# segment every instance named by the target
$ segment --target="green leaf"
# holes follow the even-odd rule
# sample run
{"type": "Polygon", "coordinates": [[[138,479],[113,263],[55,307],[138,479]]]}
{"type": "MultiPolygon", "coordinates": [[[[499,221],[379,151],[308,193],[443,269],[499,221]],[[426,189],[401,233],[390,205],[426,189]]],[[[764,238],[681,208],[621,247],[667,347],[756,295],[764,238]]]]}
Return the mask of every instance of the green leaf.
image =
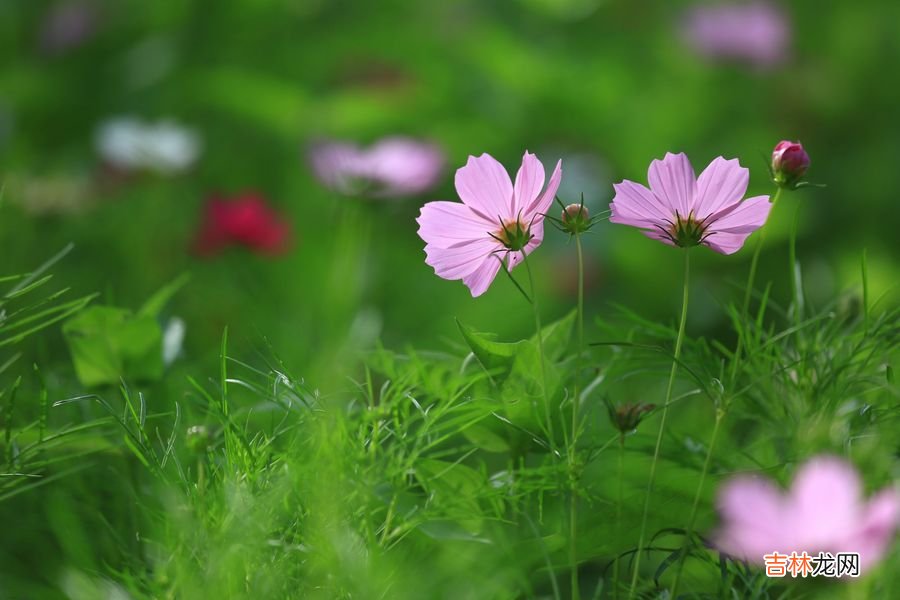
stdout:
{"type": "Polygon", "coordinates": [[[158,379],[162,375],[163,365],[161,348],[162,340],[161,328],[154,318],[149,316],[135,316],[127,309],[105,306],[93,306],[84,310],[64,324],[63,333],[71,352],[77,376],[83,385],[88,386],[117,383],[122,377],[150,380],[158,379]]]}
{"type": "Polygon", "coordinates": [[[432,509],[440,515],[458,523],[464,529],[471,534],[477,534],[482,528],[482,510],[477,499],[487,485],[482,473],[462,464],[430,459],[425,459],[416,463],[416,475],[431,497],[432,509]]]}
{"type": "MultiPolygon", "coordinates": [[[[561,319],[542,328],[545,362],[542,370],[537,337],[512,343],[496,342],[493,334],[480,333],[456,321],[467,344],[500,390],[507,418],[518,426],[534,431],[545,413],[545,396],[543,392],[543,373],[546,373],[547,395],[553,399],[561,378],[555,363],[564,356],[569,345],[576,314],[574,310],[561,319]]],[[[556,408],[551,406],[551,414],[556,408]]]]}
{"type": "Polygon", "coordinates": [[[490,428],[482,425],[474,425],[463,430],[463,435],[475,446],[488,452],[505,453],[510,451],[510,445],[504,438],[490,428]]]}
{"type": "Polygon", "coordinates": [[[147,300],[138,312],[139,316],[157,317],[167,302],[191,279],[189,273],[184,273],[163,287],[147,300]]]}
{"type": "Polygon", "coordinates": [[[468,346],[484,368],[492,377],[496,384],[503,381],[509,373],[512,367],[518,343],[504,343],[493,341],[494,334],[480,333],[461,323],[457,319],[457,324],[468,346]]]}

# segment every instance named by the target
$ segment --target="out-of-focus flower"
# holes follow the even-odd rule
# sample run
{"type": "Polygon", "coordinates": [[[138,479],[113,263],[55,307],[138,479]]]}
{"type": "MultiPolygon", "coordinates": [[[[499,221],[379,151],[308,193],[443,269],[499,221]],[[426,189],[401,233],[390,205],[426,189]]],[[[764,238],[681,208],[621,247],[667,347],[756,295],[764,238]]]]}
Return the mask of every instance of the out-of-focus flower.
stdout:
{"type": "Polygon", "coordinates": [[[91,180],[84,176],[76,175],[55,174],[41,177],[33,177],[21,175],[14,175],[9,178],[5,196],[13,203],[20,205],[26,213],[37,216],[77,214],[90,209],[96,202],[96,195],[91,180]]]}
{"type": "Polygon", "coordinates": [[[484,293],[497,275],[504,259],[506,269],[511,270],[543,242],[544,216],[554,198],[561,179],[561,160],[557,165],[544,192],[545,174],[544,167],[536,157],[526,151],[514,185],[503,166],[487,153],[477,157],[470,156],[466,165],[457,171],[454,184],[463,203],[441,201],[425,203],[420,212],[418,234],[426,243],[426,263],[434,268],[436,275],[449,280],[462,279],[474,298],[484,293]]]}
{"type": "Polygon", "coordinates": [[[162,344],[163,362],[166,366],[170,365],[178,358],[182,351],[183,342],[186,330],[186,326],[184,320],[178,317],[171,317],[164,328],[162,344]]]}
{"type": "Polygon", "coordinates": [[[722,254],[731,254],[740,249],[748,236],[765,223],[771,208],[768,196],[757,196],[741,201],[749,183],[749,171],[739,165],[738,159],[727,160],[718,156],[697,178],[687,155],[667,153],[664,159],[652,161],[648,173],[650,188],[628,180],[614,185],[616,194],[611,205],[611,222],[642,228],[644,235],[673,246],[687,247],[704,245],[722,254]]]}
{"type": "Polygon", "coordinates": [[[799,469],[789,491],[783,492],[768,480],[746,476],[734,478],[721,488],[718,495],[718,508],[723,522],[714,537],[714,545],[724,553],[754,563],[762,563],[764,555],[774,552],[787,553],[851,552],[860,554],[860,570],[864,571],[878,562],[893,540],[900,515],[900,496],[894,488],[882,490],[867,501],[862,496],[862,487],[857,473],[851,464],[834,457],[820,456],[810,460],[799,469]]]}
{"type": "Polygon", "coordinates": [[[367,149],[345,142],[330,141],[314,143],[310,151],[310,160],[314,173],[323,184],[343,194],[350,195],[361,195],[386,198],[412,196],[426,191],[435,185],[443,171],[445,163],[444,154],[436,145],[402,137],[390,137],[381,140],[367,149]]]}
{"type": "Polygon", "coordinates": [[[205,217],[194,244],[194,249],[198,254],[206,256],[217,254],[229,246],[240,245],[262,254],[271,255],[281,254],[288,249],[291,235],[291,228],[287,221],[270,207],[262,196],[252,193],[246,193],[230,200],[226,200],[214,197],[208,200],[205,210],[205,217]]]}
{"type": "Polygon", "coordinates": [[[38,42],[42,51],[50,55],[58,55],[75,48],[82,44],[95,34],[99,26],[100,16],[95,3],[85,0],[63,0],[52,5],[45,15],[40,28],[38,42]]]}
{"type": "Polygon", "coordinates": [[[688,44],[698,53],[709,58],[742,61],[761,68],[769,68],[776,65],[785,58],[790,40],[790,27],[784,12],[767,2],[750,2],[695,6],[687,14],[683,23],[682,33],[688,44]]]}
{"type": "Polygon", "coordinates": [[[772,154],[772,171],[774,180],[777,185],[793,189],[805,174],[810,164],[810,158],[800,143],[783,140],[776,145],[772,154]]]}
{"type": "Polygon", "coordinates": [[[106,162],[115,168],[126,171],[148,170],[165,175],[172,175],[187,169],[195,163],[201,152],[202,144],[198,135],[192,130],[181,126],[173,121],[165,120],[150,124],[131,117],[118,117],[105,122],[98,128],[95,139],[96,150],[106,162]]]}

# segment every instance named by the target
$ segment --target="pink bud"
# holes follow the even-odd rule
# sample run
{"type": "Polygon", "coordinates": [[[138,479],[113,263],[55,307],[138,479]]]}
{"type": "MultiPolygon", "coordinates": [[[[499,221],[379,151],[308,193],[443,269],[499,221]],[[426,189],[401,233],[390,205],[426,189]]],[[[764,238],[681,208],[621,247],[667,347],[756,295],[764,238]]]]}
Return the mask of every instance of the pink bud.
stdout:
{"type": "Polygon", "coordinates": [[[800,180],[806,172],[810,164],[810,158],[800,143],[785,140],[778,143],[773,150],[772,159],[772,169],[775,181],[779,186],[793,188],[800,180]]]}
{"type": "Polygon", "coordinates": [[[561,219],[562,225],[565,230],[571,234],[577,234],[588,230],[592,224],[587,207],[582,204],[570,204],[563,209],[561,219]]]}

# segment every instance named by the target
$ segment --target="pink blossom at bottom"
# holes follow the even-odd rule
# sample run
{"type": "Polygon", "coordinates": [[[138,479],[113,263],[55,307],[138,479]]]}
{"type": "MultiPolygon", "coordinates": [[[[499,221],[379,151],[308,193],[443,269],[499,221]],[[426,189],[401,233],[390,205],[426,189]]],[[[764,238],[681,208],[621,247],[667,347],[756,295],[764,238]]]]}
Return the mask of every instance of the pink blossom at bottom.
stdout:
{"type": "Polygon", "coordinates": [[[843,552],[860,553],[860,572],[875,565],[887,551],[894,537],[900,515],[900,496],[894,488],[883,489],[867,500],[863,498],[860,478],[851,464],[832,456],[821,456],[812,459],[800,467],[789,490],[783,492],[768,480],[749,476],[736,477],[722,486],[718,495],[718,508],[722,522],[714,537],[714,545],[724,553],[754,563],[762,563],[764,555],[777,551],[781,553],[806,552],[812,555],[822,552],[843,552]]]}

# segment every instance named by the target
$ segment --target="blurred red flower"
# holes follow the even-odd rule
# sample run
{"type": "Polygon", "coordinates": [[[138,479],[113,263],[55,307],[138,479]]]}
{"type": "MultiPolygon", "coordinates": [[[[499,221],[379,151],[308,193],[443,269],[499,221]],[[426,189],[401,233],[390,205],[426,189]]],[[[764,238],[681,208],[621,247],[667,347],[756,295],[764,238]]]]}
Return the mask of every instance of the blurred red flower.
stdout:
{"type": "Polygon", "coordinates": [[[211,256],[219,253],[230,246],[237,245],[246,247],[260,254],[271,255],[283,254],[290,246],[291,226],[284,217],[271,208],[260,194],[247,192],[231,199],[212,197],[206,203],[204,218],[193,246],[195,253],[204,256],[211,256]]]}

